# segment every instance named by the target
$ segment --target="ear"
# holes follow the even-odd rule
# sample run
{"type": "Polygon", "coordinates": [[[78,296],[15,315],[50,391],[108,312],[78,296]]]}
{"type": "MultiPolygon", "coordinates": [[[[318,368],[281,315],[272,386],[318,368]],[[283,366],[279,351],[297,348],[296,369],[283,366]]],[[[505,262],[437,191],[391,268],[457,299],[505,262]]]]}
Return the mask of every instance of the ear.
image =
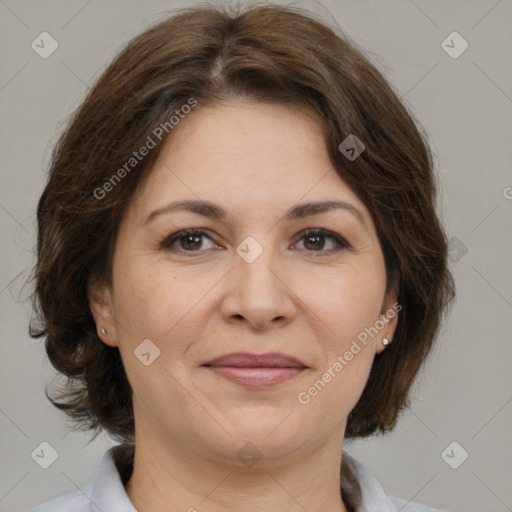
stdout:
{"type": "Polygon", "coordinates": [[[398,303],[397,298],[398,295],[397,286],[390,286],[384,298],[381,308],[380,314],[377,325],[380,327],[378,335],[376,337],[376,344],[375,349],[376,353],[381,353],[386,347],[383,343],[384,338],[387,338],[391,344],[392,343],[398,320],[399,312],[402,308],[402,305],[398,303]]]}
{"type": "Polygon", "coordinates": [[[95,321],[98,335],[101,340],[106,344],[113,347],[117,346],[117,340],[111,288],[105,283],[93,277],[89,282],[87,293],[90,309],[95,321]],[[101,333],[103,328],[107,334],[101,333]]]}

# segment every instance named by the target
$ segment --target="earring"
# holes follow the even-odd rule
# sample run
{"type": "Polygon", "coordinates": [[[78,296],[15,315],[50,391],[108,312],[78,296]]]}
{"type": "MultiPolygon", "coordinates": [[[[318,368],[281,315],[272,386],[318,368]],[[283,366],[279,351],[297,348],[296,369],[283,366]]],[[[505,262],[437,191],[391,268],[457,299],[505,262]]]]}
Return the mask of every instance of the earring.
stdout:
{"type": "Polygon", "coordinates": [[[101,329],[101,333],[105,336],[107,335],[107,331],[103,328],[101,329]]]}
{"type": "Polygon", "coordinates": [[[389,345],[390,341],[388,338],[383,338],[382,342],[384,346],[385,346],[389,345]]]}

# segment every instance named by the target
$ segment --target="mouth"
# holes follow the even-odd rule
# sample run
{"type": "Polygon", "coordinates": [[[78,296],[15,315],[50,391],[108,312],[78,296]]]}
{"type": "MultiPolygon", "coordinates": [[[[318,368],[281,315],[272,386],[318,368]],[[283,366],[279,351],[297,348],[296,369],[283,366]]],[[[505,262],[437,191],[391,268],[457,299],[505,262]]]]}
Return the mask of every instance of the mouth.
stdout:
{"type": "Polygon", "coordinates": [[[308,369],[308,366],[296,358],[280,353],[254,354],[240,353],[233,353],[218,357],[202,365],[203,366],[218,376],[249,389],[267,389],[294,378],[301,374],[308,369]]]}

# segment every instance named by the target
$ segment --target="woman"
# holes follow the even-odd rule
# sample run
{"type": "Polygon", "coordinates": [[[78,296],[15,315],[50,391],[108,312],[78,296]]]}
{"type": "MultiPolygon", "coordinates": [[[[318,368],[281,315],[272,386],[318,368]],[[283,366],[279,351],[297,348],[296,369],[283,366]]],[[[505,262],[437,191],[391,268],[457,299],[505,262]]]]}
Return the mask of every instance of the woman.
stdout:
{"type": "MultiPolygon", "coordinates": [[[[430,149],[414,121],[382,76],[353,44],[301,9],[269,5],[235,10],[205,6],[185,9],[133,39],[101,76],[69,124],[54,151],[48,181],[38,206],[38,259],[34,274],[40,325],[31,327],[31,336],[45,336],[47,353],[54,367],[70,380],[51,402],[73,418],[80,429],[107,432],[120,443],[105,454],[95,480],[84,489],[44,503],[32,511],[227,510],[398,511],[407,501],[386,496],[380,484],[361,464],[343,451],[344,440],[391,431],[408,401],[409,390],[434,341],[442,316],[454,294],[448,266],[446,239],[435,212],[435,190],[430,149]]],[[[431,511],[435,509],[409,502],[406,510],[431,511]]]]}

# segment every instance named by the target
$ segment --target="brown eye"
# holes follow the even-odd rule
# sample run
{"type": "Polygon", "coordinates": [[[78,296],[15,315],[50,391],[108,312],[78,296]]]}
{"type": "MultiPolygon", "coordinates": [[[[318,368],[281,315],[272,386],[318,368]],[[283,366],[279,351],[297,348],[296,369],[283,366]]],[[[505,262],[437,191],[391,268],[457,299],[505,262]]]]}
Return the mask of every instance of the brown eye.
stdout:
{"type": "Polygon", "coordinates": [[[304,240],[304,247],[310,252],[314,252],[330,254],[345,249],[350,249],[351,247],[345,239],[331,232],[321,229],[313,229],[303,232],[300,240],[304,240]],[[331,247],[324,251],[325,245],[330,245],[331,247]],[[329,239],[331,240],[330,244],[325,241],[329,239]]]}
{"type": "MultiPolygon", "coordinates": [[[[350,244],[343,238],[336,234],[326,230],[320,229],[311,229],[303,232],[300,240],[304,240],[304,250],[311,253],[319,253],[318,256],[329,255],[345,249],[351,249],[350,244]]],[[[203,247],[204,239],[210,240],[214,247],[215,244],[211,237],[202,229],[185,229],[177,232],[166,238],[161,244],[162,249],[169,251],[174,251],[192,253],[199,253],[204,251],[203,247]]]]}
{"type": "Polygon", "coordinates": [[[167,250],[181,250],[187,252],[200,252],[201,247],[203,244],[203,236],[209,240],[213,240],[206,234],[205,230],[197,229],[188,229],[186,230],[182,230],[170,236],[162,242],[162,248],[167,250]],[[175,249],[174,247],[178,242],[178,247],[175,249]]]}

